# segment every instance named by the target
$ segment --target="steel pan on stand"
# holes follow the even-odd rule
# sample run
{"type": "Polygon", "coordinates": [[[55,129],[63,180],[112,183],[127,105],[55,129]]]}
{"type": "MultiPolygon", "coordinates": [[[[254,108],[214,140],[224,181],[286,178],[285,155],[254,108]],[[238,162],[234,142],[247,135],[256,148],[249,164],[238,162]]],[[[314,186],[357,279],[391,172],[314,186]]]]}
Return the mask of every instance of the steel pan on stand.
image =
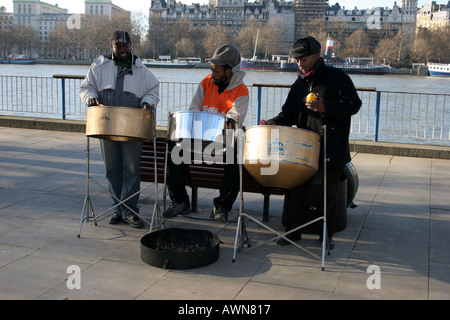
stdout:
{"type": "MultiPolygon", "coordinates": [[[[274,237],[250,248],[254,249],[266,243],[282,238],[289,242],[296,247],[317,258],[322,260],[322,270],[324,270],[326,245],[326,214],[320,217],[285,233],[281,233],[248,214],[243,212],[242,169],[243,165],[253,177],[264,186],[276,187],[286,189],[291,189],[312,178],[318,169],[320,153],[320,135],[310,131],[296,128],[265,125],[261,126],[249,127],[245,133],[245,140],[244,151],[239,160],[240,168],[240,197],[241,203],[236,232],[232,262],[236,262],[236,253],[243,247],[250,247],[249,241],[245,225],[245,217],[274,234],[274,237]],[[294,232],[323,219],[324,229],[322,247],[322,258],[308,250],[286,237],[294,232]]],[[[324,152],[323,156],[324,166],[324,191],[326,200],[326,126],[323,126],[324,132],[324,152]]],[[[326,204],[324,200],[324,205],[326,213],[326,204]]]]}
{"type": "MultiPolygon", "coordinates": [[[[135,108],[116,106],[92,106],[87,109],[86,127],[87,145],[86,194],[84,202],[78,236],[80,237],[83,222],[93,220],[96,226],[97,223],[104,214],[114,209],[119,205],[123,205],[150,225],[150,233],[155,223],[162,226],[163,222],[158,203],[158,184],[155,180],[155,203],[151,222],[149,222],[124,203],[151,186],[149,185],[123,200],[115,198],[119,203],[96,216],[94,212],[89,190],[89,180],[91,180],[101,187],[113,197],[115,196],[107,188],[103,186],[90,176],[89,170],[90,154],[90,145],[89,138],[96,138],[115,141],[132,142],[148,141],[153,140],[154,146],[154,157],[157,158],[156,149],[156,131],[155,110],[147,110],[135,108]]],[[[155,177],[157,177],[157,162],[155,159],[155,177]]]]}
{"type": "MultiPolygon", "coordinates": [[[[167,173],[167,163],[169,147],[178,146],[177,155],[181,149],[183,156],[182,162],[188,164],[193,160],[211,163],[224,163],[226,154],[234,155],[235,129],[239,126],[233,119],[228,117],[223,114],[215,114],[203,111],[182,111],[169,114],[166,152],[164,172],[167,173]]],[[[165,173],[164,178],[163,204],[165,208],[167,178],[165,173]]],[[[172,148],[170,152],[176,150],[172,148]]]]}

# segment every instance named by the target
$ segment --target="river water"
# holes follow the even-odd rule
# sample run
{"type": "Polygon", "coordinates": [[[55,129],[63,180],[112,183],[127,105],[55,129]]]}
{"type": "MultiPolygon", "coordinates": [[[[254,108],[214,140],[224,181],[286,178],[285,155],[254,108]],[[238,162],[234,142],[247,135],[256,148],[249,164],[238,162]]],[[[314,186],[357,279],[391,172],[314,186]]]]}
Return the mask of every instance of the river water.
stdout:
{"type": "MultiPolygon", "coordinates": [[[[450,78],[439,78],[423,76],[389,75],[350,75],[356,87],[371,87],[375,88],[379,91],[384,91],[445,94],[449,92],[450,82],[450,78]]],[[[85,75],[90,66],[50,65],[37,64],[35,65],[0,65],[0,75],[17,76],[51,77],[55,74],[76,75],[85,75]]],[[[177,82],[198,83],[210,72],[209,69],[168,69],[152,68],[151,70],[161,82],[177,82]]],[[[297,76],[295,72],[276,72],[246,71],[245,83],[248,85],[255,83],[261,83],[290,84],[294,82],[297,76]]]]}
{"type": "MultiPolygon", "coordinates": [[[[450,78],[439,78],[423,76],[392,75],[350,75],[356,87],[363,88],[373,88],[382,92],[381,107],[379,118],[380,122],[380,141],[391,141],[411,143],[450,144],[450,99],[443,95],[448,93],[450,86],[450,78]]],[[[0,65],[0,76],[14,76],[51,78],[54,74],[65,75],[78,75],[85,76],[90,66],[55,65],[0,65]]],[[[375,119],[375,96],[371,93],[360,91],[364,106],[357,116],[353,117],[352,138],[359,139],[373,139],[375,119]]],[[[193,89],[211,71],[207,68],[173,69],[150,68],[160,82],[170,85],[174,83],[190,83],[193,89]]],[[[294,72],[279,72],[247,71],[244,80],[247,85],[251,86],[256,83],[291,85],[296,79],[298,75],[294,72]]],[[[167,121],[166,113],[186,109],[186,101],[170,100],[173,95],[170,88],[166,85],[167,97],[161,100],[157,122],[163,126],[167,121]]],[[[270,97],[263,96],[262,115],[263,119],[270,118],[278,113],[289,90],[285,89],[284,93],[273,92],[270,97]]],[[[255,94],[251,103],[252,108],[247,116],[247,126],[258,122],[256,110],[258,105],[255,94]]],[[[77,94],[72,97],[74,106],[81,104],[77,94]]],[[[79,111],[72,113],[84,115],[84,106],[79,111]]],[[[12,101],[14,97],[10,96],[4,101],[12,101]]],[[[4,90],[3,94],[11,95],[4,90]]],[[[33,100],[25,98],[25,102],[33,100]]],[[[33,114],[29,116],[40,116],[33,114]]],[[[179,93],[180,97],[184,95],[179,93]]]]}

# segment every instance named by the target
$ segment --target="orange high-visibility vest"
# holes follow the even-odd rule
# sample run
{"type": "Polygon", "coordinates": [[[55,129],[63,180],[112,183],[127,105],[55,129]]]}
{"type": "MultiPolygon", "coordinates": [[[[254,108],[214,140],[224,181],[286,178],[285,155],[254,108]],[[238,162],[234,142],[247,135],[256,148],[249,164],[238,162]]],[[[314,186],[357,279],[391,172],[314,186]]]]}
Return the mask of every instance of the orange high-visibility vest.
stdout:
{"type": "Polygon", "coordinates": [[[219,94],[217,85],[215,85],[212,79],[212,75],[209,75],[204,78],[200,84],[204,91],[204,98],[202,104],[202,111],[212,111],[211,109],[219,113],[226,114],[233,106],[235,100],[240,97],[249,95],[248,89],[243,83],[231,90],[226,89],[220,94],[219,94]]]}

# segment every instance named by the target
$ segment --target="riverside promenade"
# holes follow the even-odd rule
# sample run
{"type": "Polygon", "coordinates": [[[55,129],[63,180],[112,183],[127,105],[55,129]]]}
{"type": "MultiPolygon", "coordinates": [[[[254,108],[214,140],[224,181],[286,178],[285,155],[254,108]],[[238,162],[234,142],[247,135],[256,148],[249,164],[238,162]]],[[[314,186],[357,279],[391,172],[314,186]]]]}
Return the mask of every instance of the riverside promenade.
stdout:
{"type": "MultiPolygon", "coordinates": [[[[140,240],[149,229],[135,229],[126,224],[110,225],[107,216],[96,225],[90,222],[82,223],[81,238],[77,237],[86,189],[86,136],[81,132],[30,129],[0,126],[0,299],[41,300],[219,300],[226,301],[255,300],[262,304],[268,300],[450,300],[450,164],[448,147],[426,148],[426,157],[408,156],[405,151],[414,147],[389,145],[380,152],[380,145],[357,143],[364,152],[352,151],[352,163],[358,171],[359,185],[354,201],[357,207],[347,211],[347,228],[335,234],[335,248],[326,258],[323,272],[320,260],[293,246],[280,247],[273,241],[253,250],[238,252],[235,264],[232,259],[239,203],[228,216],[234,221],[225,223],[208,220],[215,190],[200,189],[196,219],[181,217],[166,221],[166,228],[176,227],[208,230],[218,235],[221,241],[219,259],[208,266],[187,270],[171,270],[148,265],[140,259],[140,240]]],[[[90,173],[100,184],[107,185],[98,140],[91,138],[90,173]]],[[[90,182],[90,194],[96,215],[110,206],[109,196],[99,185],[90,182]]],[[[281,233],[284,229],[281,222],[283,196],[271,196],[269,226],[281,233]]],[[[263,195],[244,193],[245,212],[262,220],[263,195]]],[[[154,188],[151,184],[141,195],[141,214],[150,221],[155,199],[154,188]]],[[[254,223],[246,220],[248,235],[253,245],[274,236],[254,223]]],[[[317,236],[305,233],[299,244],[320,256],[321,248],[317,236]]],[[[158,201],[162,205],[162,184],[158,201]]],[[[176,310],[167,310],[172,316],[176,310]]]]}

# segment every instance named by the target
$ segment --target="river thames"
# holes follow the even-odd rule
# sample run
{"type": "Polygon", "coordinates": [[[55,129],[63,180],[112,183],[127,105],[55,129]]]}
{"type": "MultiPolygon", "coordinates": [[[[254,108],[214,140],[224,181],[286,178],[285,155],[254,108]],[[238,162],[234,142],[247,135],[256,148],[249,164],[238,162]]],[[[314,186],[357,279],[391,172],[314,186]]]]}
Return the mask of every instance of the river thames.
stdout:
{"type": "MultiPolygon", "coordinates": [[[[359,113],[352,118],[352,138],[365,140],[388,141],[411,143],[423,143],[448,145],[450,140],[450,113],[448,92],[450,85],[450,78],[388,74],[390,75],[350,75],[363,101],[363,107],[359,113]],[[373,88],[377,91],[366,91],[365,88],[373,88]],[[378,102],[380,110],[376,112],[378,102]]],[[[0,109],[4,115],[59,118],[64,114],[66,119],[85,120],[85,109],[79,97],[79,80],[71,82],[67,88],[67,93],[64,109],[61,105],[58,79],[52,79],[53,75],[68,75],[85,76],[90,66],[36,64],[34,65],[0,65],[0,77],[4,77],[1,88],[2,92],[0,109]],[[18,80],[12,80],[16,75],[18,80]]],[[[167,114],[178,111],[186,110],[198,83],[211,71],[207,68],[175,69],[149,68],[161,82],[161,97],[156,118],[157,124],[163,126],[167,124],[167,114]]],[[[297,73],[290,72],[246,71],[245,82],[251,90],[251,101],[245,124],[247,127],[259,123],[259,119],[269,119],[278,113],[288,94],[288,88],[282,89],[265,88],[262,94],[262,100],[259,106],[257,89],[254,84],[267,84],[290,85],[297,79],[297,73]]]]}
{"type": "MultiPolygon", "coordinates": [[[[372,87],[380,91],[412,92],[417,93],[430,93],[445,94],[449,93],[450,82],[450,78],[438,78],[426,76],[393,75],[350,75],[356,87],[372,87]]],[[[0,65],[0,75],[15,76],[46,77],[51,77],[55,74],[74,75],[85,75],[90,66],[55,65],[34,64],[36,65],[0,65]]],[[[169,69],[151,68],[151,70],[161,82],[175,82],[198,83],[209,73],[209,69],[204,68],[182,69],[169,69]]],[[[295,72],[276,72],[246,71],[246,76],[244,80],[247,85],[251,85],[255,83],[261,83],[290,84],[294,82],[297,76],[295,72]]]]}

